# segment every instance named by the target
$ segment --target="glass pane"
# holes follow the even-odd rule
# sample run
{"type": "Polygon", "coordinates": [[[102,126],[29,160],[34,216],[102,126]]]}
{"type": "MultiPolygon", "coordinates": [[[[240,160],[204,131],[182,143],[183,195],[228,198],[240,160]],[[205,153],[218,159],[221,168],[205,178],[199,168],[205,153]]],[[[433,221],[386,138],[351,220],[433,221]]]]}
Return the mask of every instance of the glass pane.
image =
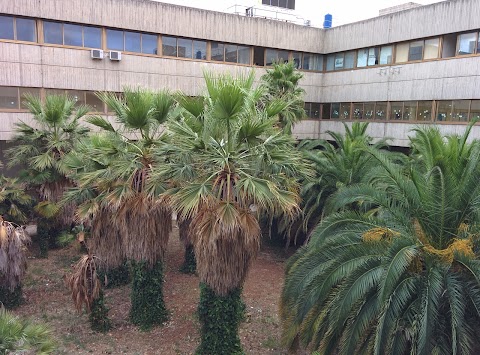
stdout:
{"type": "Polygon", "coordinates": [[[14,87],[0,87],[0,108],[9,109],[18,109],[19,107],[18,92],[18,88],[14,87]]]}
{"type": "Polygon", "coordinates": [[[190,39],[179,38],[177,41],[178,45],[178,57],[188,58],[192,59],[192,40],[190,39]]]}
{"type": "Polygon", "coordinates": [[[451,121],[452,109],[452,101],[439,101],[437,102],[436,121],[451,121]]]}
{"type": "Polygon", "coordinates": [[[470,118],[471,120],[480,118],[480,100],[473,100],[471,101],[470,118]]]}
{"type": "Polygon", "coordinates": [[[311,103],[311,115],[310,117],[315,119],[319,119],[320,115],[320,103],[311,103]]]}
{"type": "Polygon", "coordinates": [[[193,44],[193,51],[195,59],[207,60],[205,59],[207,58],[206,51],[207,45],[205,41],[195,41],[194,39],[193,44]]]}
{"type": "Polygon", "coordinates": [[[238,46],[238,63],[245,64],[251,64],[250,57],[250,47],[240,46],[238,46]]]}
{"type": "Polygon", "coordinates": [[[376,102],[375,107],[375,116],[374,118],[378,120],[386,120],[387,118],[387,103],[385,102],[376,102]]]}
{"type": "Polygon", "coordinates": [[[279,50],[278,53],[278,61],[281,62],[288,62],[289,58],[289,52],[287,51],[279,50]]]}
{"type": "Polygon", "coordinates": [[[390,115],[389,119],[392,120],[402,120],[403,114],[403,102],[391,102],[390,105],[390,115]]]}
{"type": "Polygon", "coordinates": [[[336,61],[335,54],[332,54],[327,56],[326,71],[333,71],[335,69],[335,65],[336,61]]]}
{"type": "Polygon", "coordinates": [[[85,92],[81,91],[73,90],[67,90],[66,92],[68,97],[74,100],[76,104],[74,105],[78,106],[86,104],[85,103],[85,92]]]}
{"type": "Polygon", "coordinates": [[[380,59],[379,63],[380,65],[391,64],[393,60],[393,46],[382,46],[380,52],[380,59]]]}
{"type": "Polygon", "coordinates": [[[86,104],[92,108],[92,112],[104,112],[104,105],[102,101],[92,92],[86,92],[86,104]]]}
{"type": "Polygon", "coordinates": [[[379,57],[379,49],[377,48],[370,48],[368,54],[368,66],[371,66],[378,65],[379,57]]]}
{"type": "Polygon", "coordinates": [[[364,106],[364,118],[370,120],[375,118],[375,103],[373,102],[369,102],[371,103],[365,103],[364,106]]]}
{"type": "Polygon", "coordinates": [[[418,103],[417,120],[420,121],[431,121],[432,109],[432,101],[419,101],[418,103]]]}
{"type": "Polygon", "coordinates": [[[409,45],[409,43],[402,43],[396,45],[396,50],[395,63],[399,63],[406,62],[408,61],[409,45]]]}
{"type": "Polygon", "coordinates": [[[313,70],[318,71],[323,71],[323,56],[321,55],[313,55],[313,59],[314,61],[313,66],[313,70]]]}
{"type": "Polygon", "coordinates": [[[313,70],[313,55],[309,53],[305,53],[304,52],[303,57],[302,69],[307,70],[313,70]]]}
{"type": "Polygon", "coordinates": [[[338,119],[340,116],[340,103],[332,103],[331,106],[331,118],[334,119],[338,119]]]}
{"type": "Polygon", "coordinates": [[[368,49],[361,49],[357,51],[357,67],[365,67],[367,66],[368,56],[368,49]]]}
{"type": "Polygon", "coordinates": [[[125,51],[132,52],[141,52],[141,35],[140,33],[124,31],[125,41],[125,51]]]}
{"type": "Polygon", "coordinates": [[[211,42],[211,59],[217,61],[224,61],[224,44],[222,43],[211,42]]]}
{"type": "Polygon", "coordinates": [[[336,70],[340,70],[344,68],[344,54],[342,53],[338,53],[334,55],[335,59],[334,60],[334,69],[336,70]]]}
{"type": "Polygon", "coordinates": [[[279,7],[286,8],[287,8],[287,0],[279,0],[279,7]]]}
{"type": "Polygon", "coordinates": [[[107,29],[106,31],[107,39],[107,48],[113,50],[118,50],[123,51],[124,49],[124,41],[123,32],[124,31],[107,29]]]}
{"type": "Polygon", "coordinates": [[[36,29],[35,20],[31,19],[17,18],[16,21],[16,32],[17,40],[23,41],[36,42],[36,29]]]}
{"type": "Polygon", "coordinates": [[[44,35],[44,41],[45,43],[56,44],[63,44],[62,24],[60,23],[44,21],[43,25],[44,35]]]}
{"type": "Polygon", "coordinates": [[[78,25],[68,24],[64,24],[64,43],[65,45],[76,46],[82,46],[82,26],[78,25]]]}
{"type": "Polygon", "coordinates": [[[157,54],[157,41],[158,37],[155,35],[146,34],[142,34],[142,53],[151,54],[157,54]]]}
{"type": "Polygon", "coordinates": [[[5,16],[0,16],[0,38],[3,39],[9,39],[13,40],[14,38],[14,32],[13,17],[5,16]]]}
{"type": "Polygon", "coordinates": [[[350,114],[351,104],[349,103],[343,103],[341,104],[340,113],[340,118],[343,119],[350,119],[350,114]]]}
{"type": "Polygon", "coordinates": [[[354,67],[355,55],[355,51],[349,51],[351,52],[346,52],[344,58],[344,69],[351,69],[354,67]]]}
{"type": "Polygon", "coordinates": [[[229,44],[225,45],[225,61],[227,62],[236,63],[237,61],[237,45],[234,45],[229,44]]]}
{"type": "Polygon", "coordinates": [[[266,64],[267,66],[271,66],[273,62],[277,62],[278,58],[278,51],[274,49],[271,49],[267,48],[266,51],[266,64]]]}
{"type": "Polygon", "coordinates": [[[331,104],[327,103],[322,105],[322,119],[330,119],[331,109],[331,104]]]}
{"type": "Polygon", "coordinates": [[[470,106],[470,100],[455,100],[457,101],[453,101],[453,111],[452,120],[455,121],[465,122],[468,121],[468,114],[470,106]]]}
{"type": "Polygon", "coordinates": [[[19,88],[20,102],[20,108],[23,109],[27,109],[26,105],[25,104],[25,95],[28,94],[29,94],[36,97],[40,97],[40,89],[38,88],[19,88]]]}
{"type": "Polygon", "coordinates": [[[293,60],[295,68],[300,69],[301,69],[301,53],[297,52],[293,52],[293,60]]]}
{"type": "Polygon", "coordinates": [[[307,118],[311,118],[312,117],[311,110],[311,103],[304,103],[304,106],[305,114],[307,118]]]}
{"type": "Polygon", "coordinates": [[[413,61],[422,60],[423,50],[424,41],[420,41],[415,41],[410,43],[409,54],[408,59],[409,61],[413,61]]]}
{"type": "Polygon", "coordinates": [[[177,55],[177,41],[176,37],[172,37],[162,36],[162,52],[164,56],[169,56],[176,57],[177,55]]]}
{"type": "Polygon", "coordinates": [[[458,38],[458,55],[474,54],[475,52],[476,43],[477,39],[477,34],[478,33],[474,32],[472,33],[468,33],[459,35],[458,38]]]}
{"type": "Polygon", "coordinates": [[[415,101],[406,101],[404,103],[403,120],[414,121],[416,120],[417,114],[417,102],[415,101]]]}
{"type": "Polygon", "coordinates": [[[364,107],[363,103],[354,103],[353,105],[352,118],[355,119],[363,119],[364,117],[364,107]]]}
{"type": "Polygon", "coordinates": [[[102,35],[101,34],[101,29],[96,27],[83,26],[84,43],[84,47],[91,48],[100,48],[102,47],[101,40],[102,35]]]}
{"type": "Polygon", "coordinates": [[[434,59],[439,58],[439,38],[435,38],[433,39],[425,40],[424,59],[434,59]]]}

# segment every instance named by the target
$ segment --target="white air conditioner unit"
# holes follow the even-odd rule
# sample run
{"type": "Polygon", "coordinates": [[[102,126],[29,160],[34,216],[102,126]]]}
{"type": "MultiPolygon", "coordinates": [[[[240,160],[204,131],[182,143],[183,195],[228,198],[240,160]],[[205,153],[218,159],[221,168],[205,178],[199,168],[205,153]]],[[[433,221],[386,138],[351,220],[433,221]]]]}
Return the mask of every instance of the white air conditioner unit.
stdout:
{"type": "Polygon", "coordinates": [[[104,55],[103,50],[99,49],[91,49],[91,58],[94,59],[103,59],[104,57],[104,55]]]}
{"type": "Polygon", "coordinates": [[[109,51],[109,56],[110,60],[115,61],[120,61],[121,59],[121,52],[119,51],[109,51]]]}

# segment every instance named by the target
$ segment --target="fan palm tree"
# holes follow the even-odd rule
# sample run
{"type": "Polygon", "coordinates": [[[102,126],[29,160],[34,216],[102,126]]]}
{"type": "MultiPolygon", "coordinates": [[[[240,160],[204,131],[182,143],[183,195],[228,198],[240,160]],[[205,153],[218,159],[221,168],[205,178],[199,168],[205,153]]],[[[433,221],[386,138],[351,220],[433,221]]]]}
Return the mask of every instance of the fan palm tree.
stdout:
{"type": "Polygon", "coordinates": [[[104,93],[98,95],[116,115],[116,128],[104,117],[91,117],[88,121],[100,128],[101,132],[82,142],[78,148],[78,154],[71,155],[68,159],[68,164],[76,173],[75,177],[78,187],[71,189],[67,196],[67,201],[73,199],[79,203],[78,215],[84,220],[91,220],[92,252],[110,267],[119,266],[126,258],[132,262],[132,304],[130,315],[132,322],[146,329],[154,325],[163,323],[167,317],[162,292],[164,255],[171,227],[171,211],[168,204],[158,198],[164,187],[162,180],[151,183],[151,172],[155,164],[161,160],[154,158],[154,148],[160,143],[162,136],[162,124],[171,116],[175,106],[174,98],[167,92],[155,93],[139,89],[126,89],[122,98],[110,93],[104,93]]]}
{"type": "Polygon", "coordinates": [[[65,190],[74,184],[67,176],[68,170],[63,161],[64,156],[69,153],[77,142],[88,134],[89,129],[82,125],[81,121],[89,110],[88,106],[76,106],[76,102],[67,96],[63,95],[58,96],[54,95],[46,97],[44,103],[37,96],[25,95],[25,104],[33,116],[34,126],[21,122],[16,124],[16,134],[13,139],[14,146],[7,151],[10,166],[17,166],[23,169],[21,176],[28,186],[35,189],[38,195],[38,203],[36,209],[42,217],[49,218],[55,217],[50,221],[39,224],[39,234],[45,238],[55,238],[54,234],[56,229],[62,229],[68,226],[73,222],[74,210],[74,205],[65,205],[60,209],[58,203],[61,199],[65,190]]]}
{"type": "Polygon", "coordinates": [[[5,355],[15,353],[24,353],[27,351],[34,350],[36,354],[49,354],[53,352],[56,347],[52,337],[51,330],[44,325],[40,324],[34,324],[29,320],[23,320],[11,314],[2,307],[0,310],[0,354],[5,355]]]}
{"type": "Polygon", "coordinates": [[[299,87],[300,80],[303,78],[303,74],[296,68],[294,62],[284,62],[274,63],[272,69],[267,69],[267,73],[261,77],[261,84],[266,88],[266,101],[269,102],[273,100],[281,99],[289,103],[279,114],[279,125],[286,134],[291,134],[295,124],[306,117],[304,106],[304,99],[305,91],[299,87]]]}
{"type": "Polygon", "coordinates": [[[31,240],[23,228],[5,220],[0,215],[0,303],[9,308],[13,308],[19,306],[22,300],[22,280],[27,268],[26,246],[31,240]]]}
{"type": "Polygon", "coordinates": [[[281,304],[285,346],[295,346],[298,342],[324,354],[473,354],[480,335],[480,266],[478,255],[478,235],[480,223],[478,175],[480,171],[480,141],[467,142],[471,125],[462,136],[442,137],[437,128],[417,129],[411,141],[412,161],[406,166],[397,164],[381,151],[365,149],[380,164],[365,177],[367,182],[342,188],[332,197],[332,212],[315,230],[308,245],[304,246],[288,263],[281,304]]]}
{"type": "MultiPolygon", "coordinates": [[[[25,191],[25,184],[21,183],[18,178],[10,178],[0,175],[0,216],[15,223],[20,224],[27,222],[28,218],[28,211],[31,207],[33,200],[31,196],[25,191]]],[[[0,168],[3,166],[0,162],[0,168]]]]}
{"type": "Polygon", "coordinates": [[[237,328],[242,317],[241,289],[250,266],[260,246],[260,230],[257,213],[267,210],[273,212],[281,211],[292,215],[298,211],[298,186],[294,177],[302,167],[300,154],[294,149],[294,141],[275,127],[278,120],[278,115],[288,104],[277,100],[263,108],[260,102],[265,92],[263,87],[253,88],[254,74],[234,79],[228,75],[216,77],[207,73],[205,77],[207,91],[203,105],[184,106],[180,120],[172,120],[168,122],[169,145],[164,149],[168,150],[168,164],[164,169],[164,176],[182,176],[187,173],[191,178],[179,181],[181,185],[167,192],[173,206],[182,218],[191,218],[191,235],[197,261],[197,270],[201,283],[199,314],[202,325],[202,340],[197,354],[242,354],[237,328]],[[204,121],[198,125],[198,116],[204,121]]]}

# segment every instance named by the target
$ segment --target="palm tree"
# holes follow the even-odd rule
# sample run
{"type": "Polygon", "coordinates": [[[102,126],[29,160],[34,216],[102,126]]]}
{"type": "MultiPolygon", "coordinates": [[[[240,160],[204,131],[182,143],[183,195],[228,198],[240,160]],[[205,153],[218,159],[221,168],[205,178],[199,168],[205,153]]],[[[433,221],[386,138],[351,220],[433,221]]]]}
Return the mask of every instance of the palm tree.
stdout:
{"type": "Polygon", "coordinates": [[[340,189],[332,199],[333,211],[315,230],[308,245],[303,247],[288,263],[281,307],[285,346],[295,346],[298,342],[324,354],[336,353],[341,354],[473,354],[480,331],[480,265],[478,257],[479,214],[480,187],[477,182],[480,169],[480,141],[467,142],[471,125],[462,136],[442,137],[437,128],[416,129],[416,136],[411,139],[412,161],[406,166],[396,163],[380,150],[364,149],[380,164],[365,177],[367,182],[340,189]]]}
{"type": "MultiPolygon", "coordinates": [[[[0,216],[20,225],[28,221],[28,211],[31,207],[33,200],[31,196],[25,191],[25,184],[21,183],[18,178],[10,178],[0,175],[0,216]]],[[[0,162],[0,168],[3,166],[0,162]]]]}
{"type": "Polygon", "coordinates": [[[242,354],[238,331],[238,327],[243,315],[243,304],[241,300],[241,289],[251,264],[260,247],[260,228],[257,215],[263,211],[282,211],[293,215],[298,209],[298,186],[294,177],[302,167],[300,154],[295,150],[293,140],[275,127],[278,120],[278,115],[287,105],[278,101],[263,108],[260,101],[264,94],[264,87],[253,89],[254,74],[235,79],[227,75],[215,77],[207,73],[205,77],[207,91],[204,104],[184,109],[180,120],[170,120],[168,124],[169,144],[166,148],[168,152],[168,164],[164,169],[167,176],[181,176],[187,172],[190,177],[168,192],[173,206],[182,218],[191,218],[191,236],[194,247],[201,287],[199,314],[202,327],[202,341],[196,353],[203,354],[242,354]],[[203,121],[199,126],[197,117],[201,117],[203,121]],[[200,132],[192,127],[200,127],[200,132]],[[202,113],[195,112],[200,108],[202,113]]]}
{"type": "Polygon", "coordinates": [[[126,89],[122,97],[107,93],[98,95],[116,115],[116,128],[104,117],[92,117],[88,121],[103,130],[78,146],[79,154],[68,157],[68,164],[76,173],[75,178],[79,187],[73,189],[68,193],[67,200],[72,199],[80,203],[78,213],[83,220],[91,220],[92,252],[109,266],[118,266],[127,258],[132,264],[132,285],[130,319],[145,330],[154,325],[163,323],[167,318],[167,313],[163,299],[163,261],[171,226],[171,211],[167,203],[157,197],[165,190],[162,180],[151,183],[151,172],[157,161],[154,155],[154,149],[162,140],[162,125],[172,114],[175,104],[172,96],[167,92],[154,93],[149,91],[137,89],[126,89]]]}
{"type": "Polygon", "coordinates": [[[19,306],[22,300],[22,280],[27,268],[26,246],[31,240],[23,228],[5,220],[0,215],[0,303],[7,308],[13,308],[19,306]]]}
{"type": "Polygon", "coordinates": [[[36,354],[48,354],[53,352],[56,347],[52,337],[51,330],[44,325],[40,324],[34,324],[29,320],[23,320],[11,314],[2,307],[0,310],[0,354],[5,355],[15,353],[25,353],[25,351],[34,350],[36,354]]]}
{"type": "Polygon", "coordinates": [[[71,151],[77,142],[88,134],[89,130],[79,123],[89,110],[88,106],[77,106],[74,100],[64,95],[58,96],[54,95],[46,97],[44,103],[37,96],[25,95],[25,103],[32,115],[35,124],[31,126],[27,123],[21,122],[16,124],[16,134],[13,139],[14,146],[6,152],[10,160],[9,165],[23,168],[21,176],[28,186],[36,190],[39,202],[36,209],[40,216],[53,219],[47,222],[39,223],[39,236],[53,240],[60,230],[70,225],[73,221],[74,205],[67,205],[60,209],[58,203],[62,197],[65,190],[74,184],[67,176],[68,170],[64,164],[63,157],[71,151]]]}
{"type": "Polygon", "coordinates": [[[284,62],[274,63],[272,69],[267,69],[267,73],[261,77],[261,84],[266,88],[266,103],[280,99],[290,103],[279,114],[279,125],[286,134],[291,134],[295,124],[306,117],[304,106],[304,99],[305,91],[299,87],[300,80],[303,78],[303,74],[296,68],[294,62],[284,62]]]}

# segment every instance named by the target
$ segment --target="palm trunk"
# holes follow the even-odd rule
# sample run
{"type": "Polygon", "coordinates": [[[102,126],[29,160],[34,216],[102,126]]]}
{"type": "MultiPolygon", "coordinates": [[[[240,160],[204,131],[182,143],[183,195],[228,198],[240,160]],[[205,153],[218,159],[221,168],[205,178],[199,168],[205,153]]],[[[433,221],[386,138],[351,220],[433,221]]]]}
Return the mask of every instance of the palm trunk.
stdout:
{"type": "Polygon", "coordinates": [[[112,325],[110,320],[108,317],[108,313],[109,309],[105,305],[104,298],[104,294],[102,290],[101,290],[98,297],[94,300],[91,309],[89,316],[90,325],[92,330],[104,333],[111,329],[112,325]]]}
{"type": "Polygon", "coordinates": [[[21,285],[17,285],[13,290],[8,287],[4,286],[0,286],[0,304],[1,304],[7,309],[12,309],[16,308],[21,305],[23,301],[22,292],[22,287],[21,285]]]}
{"type": "Polygon", "coordinates": [[[196,262],[195,253],[193,245],[191,241],[190,232],[191,234],[190,228],[191,220],[192,219],[188,218],[183,220],[178,220],[179,233],[179,237],[183,244],[185,248],[184,261],[180,269],[181,272],[187,274],[196,274],[196,262]]]}

